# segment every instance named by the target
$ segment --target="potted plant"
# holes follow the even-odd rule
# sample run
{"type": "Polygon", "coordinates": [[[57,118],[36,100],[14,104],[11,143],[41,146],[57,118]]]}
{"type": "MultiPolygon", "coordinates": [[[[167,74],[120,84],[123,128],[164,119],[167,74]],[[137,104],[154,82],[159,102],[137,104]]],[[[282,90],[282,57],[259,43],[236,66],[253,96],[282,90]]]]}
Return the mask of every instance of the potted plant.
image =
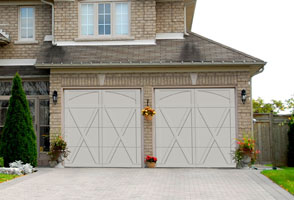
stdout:
{"type": "Polygon", "coordinates": [[[151,118],[156,114],[155,110],[151,108],[148,106],[147,106],[142,110],[142,114],[145,118],[145,119],[149,121],[153,119],[151,118]]]}
{"type": "Polygon", "coordinates": [[[238,147],[234,153],[233,155],[233,159],[234,159],[237,165],[237,168],[241,168],[250,166],[254,164],[257,158],[257,156],[260,152],[260,151],[255,149],[255,140],[247,135],[244,135],[243,138],[240,139],[236,139],[238,146],[238,147]]]}
{"type": "Polygon", "coordinates": [[[145,161],[147,168],[155,168],[157,160],[157,158],[156,157],[147,155],[145,159],[145,161]]]}
{"type": "Polygon", "coordinates": [[[49,162],[51,167],[63,168],[62,162],[64,161],[64,157],[65,159],[69,154],[70,152],[67,147],[67,143],[65,142],[61,136],[58,136],[52,143],[50,147],[50,150],[48,154],[50,156],[50,160],[49,162]]]}

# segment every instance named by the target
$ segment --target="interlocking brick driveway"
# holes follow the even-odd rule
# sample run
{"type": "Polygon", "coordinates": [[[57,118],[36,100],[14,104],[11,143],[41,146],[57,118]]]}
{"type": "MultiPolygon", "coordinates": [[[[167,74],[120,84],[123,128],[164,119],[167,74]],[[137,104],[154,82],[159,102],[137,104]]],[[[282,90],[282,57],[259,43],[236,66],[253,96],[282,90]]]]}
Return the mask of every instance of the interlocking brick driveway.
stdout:
{"type": "Polygon", "coordinates": [[[81,199],[86,200],[90,199],[101,200],[132,199],[145,200],[184,200],[188,199],[199,200],[203,199],[206,200],[214,199],[227,200],[256,200],[263,199],[270,200],[275,199],[279,200],[288,199],[294,199],[292,195],[282,189],[260,174],[259,171],[247,170],[221,169],[152,169],[100,168],[76,168],[58,169],[42,168],[40,171],[34,174],[15,179],[12,181],[0,184],[0,199],[11,200],[15,200],[26,199],[30,200],[37,199],[63,200],[76,199],[81,199]]]}

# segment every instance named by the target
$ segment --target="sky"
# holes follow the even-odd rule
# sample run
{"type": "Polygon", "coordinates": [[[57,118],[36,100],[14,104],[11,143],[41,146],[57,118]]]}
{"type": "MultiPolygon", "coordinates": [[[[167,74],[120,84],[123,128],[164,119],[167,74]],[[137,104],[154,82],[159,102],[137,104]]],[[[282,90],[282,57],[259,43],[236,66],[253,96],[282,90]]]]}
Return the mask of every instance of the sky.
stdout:
{"type": "Polygon", "coordinates": [[[269,103],[272,99],[284,101],[294,96],[294,0],[202,0],[197,0],[197,3],[192,27],[192,31],[206,37],[268,62],[265,66],[264,72],[253,77],[252,82],[253,99],[260,97],[269,103]]]}

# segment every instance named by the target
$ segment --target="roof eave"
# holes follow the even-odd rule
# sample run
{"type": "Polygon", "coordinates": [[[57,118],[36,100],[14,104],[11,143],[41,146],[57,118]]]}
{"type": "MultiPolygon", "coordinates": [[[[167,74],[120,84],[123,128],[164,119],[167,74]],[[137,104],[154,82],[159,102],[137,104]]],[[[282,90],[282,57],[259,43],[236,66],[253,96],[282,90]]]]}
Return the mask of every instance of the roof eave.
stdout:
{"type": "Polygon", "coordinates": [[[151,67],[163,67],[167,68],[169,67],[184,66],[188,67],[209,66],[246,66],[257,67],[261,68],[262,67],[267,63],[263,62],[215,62],[211,61],[213,62],[182,62],[160,63],[135,63],[131,62],[127,63],[78,63],[39,63],[35,64],[36,68],[90,68],[102,68],[106,67],[119,68],[123,68],[128,67],[132,68],[151,67]]]}

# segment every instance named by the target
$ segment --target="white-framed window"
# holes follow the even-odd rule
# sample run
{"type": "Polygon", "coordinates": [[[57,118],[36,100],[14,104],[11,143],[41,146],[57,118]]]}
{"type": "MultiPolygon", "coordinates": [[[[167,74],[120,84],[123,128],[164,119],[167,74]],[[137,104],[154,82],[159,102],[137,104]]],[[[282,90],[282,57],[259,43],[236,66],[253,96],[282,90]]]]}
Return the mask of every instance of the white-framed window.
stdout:
{"type": "Polygon", "coordinates": [[[33,7],[20,7],[19,10],[19,40],[22,41],[34,41],[35,39],[35,8],[33,7]]]}
{"type": "Polygon", "coordinates": [[[79,13],[80,19],[79,18],[80,24],[80,32],[80,38],[99,38],[122,37],[128,37],[130,34],[130,1],[122,1],[124,2],[116,1],[109,2],[105,1],[90,3],[80,3],[80,9],[79,13]]]}

